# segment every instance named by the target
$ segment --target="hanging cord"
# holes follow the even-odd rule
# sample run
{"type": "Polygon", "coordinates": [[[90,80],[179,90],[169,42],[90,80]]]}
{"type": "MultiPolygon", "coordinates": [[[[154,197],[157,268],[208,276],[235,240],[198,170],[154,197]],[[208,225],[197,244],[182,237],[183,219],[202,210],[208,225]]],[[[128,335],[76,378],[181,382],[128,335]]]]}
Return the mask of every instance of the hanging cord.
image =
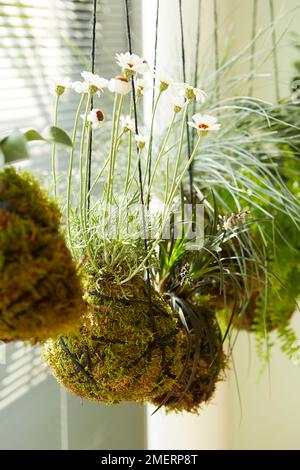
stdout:
{"type": "Polygon", "coordinates": [[[274,4],[273,0],[269,0],[270,17],[271,21],[272,31],[272,41],[273,63],[274,70],[275,86],[275,94],[277,102],[279,103],[280,99],[279,80],[279,69],[278,65],[277,48],[277,43],[275,25],[275,19],[274,4]]]}
{"type": "Polygon", "coordinates": [[[249,96],[251,97],[253,96],[254,86],[254,68],[255,62],[254,57],[256,50],[256,42],[255,40],[257,28],[257,12],[258,0],[253,0],[252,22],[251,46],[250,57],[250,79],[249,96]]]}
{"type": "MultiPolygon", "coordinates": [[[[155,96],[156,75],[157,57],[158,35],[159,12],[159,6],[160,0],[157,0],[156,9],[155,35],[154,54],[154,68],[153,81],[152,102],[152,114],[154,110],[155,96]]],[[[150,150],[149,148],[149,159],[148,180],[148,186],[149,188],[150,184],[152,173],[152,150],[153,144],[152,137],[149,143],[150,150]]],[[[147,209],[149,209],[150,199],[150,192],[149,190],[147,201],[147,209]]]]}
{"type": "MultiPolygon", "coordinates": [[[[60,387],[60,426],[61,446],[61,450],[68,450],[69,446],[69,438],[68,415],[68,399],[66,390],[62,387],[60,387]]],[[[92,28],[91,60],[91,69],[92,73],[95,73],[95,66],[96,44],[96,33],[97,11],[97,0],[93,0],[92,28]]],[[[92,150],[92,137],[93,139],[92,129],[90,129],[90,137],[89,141],[90,143],[88,151],[88,205],[88,214],[90,209],[90,200],[91,178],[92,150]]],[[[67,347],[63,339],[64,338],[60,338],[60,342],[63,349],[66,351],[67,347]]],[[[93,108],[93,96],[91,102],[91,111],[93,108]]],[[[75,359],[72,354],[72,360],[76,360],[75,359]]],[[[68,354],[71,354],[68,349],[68,354]]]]}
{"type": "MultiPolygon", "coordinates": [[[[93,0],[93,8],[92,19],[91,24],[92,22],[92,32],[91,55],[91,69],[92,73],[95,73],[96,49],[96,37],[97,15],[97,0],[93,0]]],[[[91,179],[91,175],[92,157],[93,135],[93,131],[91,127],[89,131],[90,133],[89,145],[88,154],[88,202],[87,200],[88,214],[90,209],[90,199],[91,179]]],[[[91,102],[91,111],[94,106],[94,99],[92,95],[91,102]]]]}
{"type": "MultiPolygon", "coordinates": [[[[201,20],[201,5],[202,1],[200,0],[198,2],[198,8],[197,17],[198,21],[197,26],[196,40],[195,55],[195,60],[194,81],[194,87],[196,88],[198,87],[198,83],[199,61],[200,42],[201,20]]],[[[195,134],[193,131],[192,136],[192,148],[194,148],[195,134]]],[[[196,110],[196,102],[194,99],[193,106],[193,114],[195,114],[196,110]]]]}
{"type": "MultiPolygon", "coordinates": [[[[185,51],[184,36],[183,17],[182,0],[179,0],[179,14],[180,20],[181,40],[181,44],[182,64],[183,82],[186,83],[186,64],[185,51]]],[[[193,187],[193,161],[189,167],[188,173],[189,173],[190,198],[190,203],[192,204],[194,199],[193,194],[194,194],[193,187]]],[[[190,132],[188,122],[189,118],[187,114],[186,121],[186,128],[187,142],[188,158],[189,161],[192,153],[191,145],[190,132]]]]}
{"type": "Polygon", "coordinates": [[[213,3],[214,11],[214,40],[215,58],[216,84],[216,98],[218,102],[220,99],[220,87],[218,75],[219,65],[220,67],[219,52],[219,42],[218,25],[219,25],[217,5],[217,0],[214,0],[214,5],[213,3]]]}
{"type": "MultiPolygon", "coordinates": [[[[137,146],[138,168],[138,176],[139,182],[140,198],[142,209],[143,237],[144,235],[144,246],[146,254],[148,254],[147,229],[145,209],[144,202],[144,198],[143,179],[142,170],[140,158],[138,147],[137,146]]],[[[146,270],[146,274],[148,291],[148,299],[149,311],[153,329],[155,332],[155,324],[152,305],[151,290],[151,284],[149,268],[147,266],[146,270]]],[[[132,93],[134,113],[135,132],[137,136],[139,134],[138,121],[136,101],[136,92],[135,88],[134,75],[131,78],[132,93]]],[[[130,54],[132,54],[132,45],[131,32],[129,10],[129,0],[125,0],[125,9],[127,29],[128,42],[128,46],[130,54]]]]}

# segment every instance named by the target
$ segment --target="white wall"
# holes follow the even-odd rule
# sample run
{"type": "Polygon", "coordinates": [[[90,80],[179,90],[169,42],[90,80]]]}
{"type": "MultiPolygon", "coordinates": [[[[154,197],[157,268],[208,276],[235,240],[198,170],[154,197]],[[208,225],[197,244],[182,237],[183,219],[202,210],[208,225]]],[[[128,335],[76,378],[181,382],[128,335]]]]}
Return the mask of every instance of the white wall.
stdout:
{"type": "Polygon", "coordinates": [[[201,450],[214,449],[222,450],[228,448],[229,443],[228,432],[229,421],[228,406],[228,389],[227,384],[223,383],[218,386],[216,395],[210,405],[203,407],[198,416],[186,413],[177,414],[173,413],[167,414],[163,411],[159,410],[155,415],[151,416],[154,409],[153,407],[147,407],[147,420],[148,448],[152,450],[176,449],[180,450],[185,449],[197,449],[201,450]]]}

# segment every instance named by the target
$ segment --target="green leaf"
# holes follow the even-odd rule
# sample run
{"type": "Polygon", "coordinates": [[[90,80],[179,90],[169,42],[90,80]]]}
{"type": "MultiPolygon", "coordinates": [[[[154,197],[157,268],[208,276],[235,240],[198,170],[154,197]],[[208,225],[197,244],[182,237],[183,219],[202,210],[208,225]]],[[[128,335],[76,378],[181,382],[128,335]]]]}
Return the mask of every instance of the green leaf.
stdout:
{"type": "Polygon", "coordinates": [[[34,129],[28,129],[24,134],[28,142],[35,141],[45,141],[45,139],[39,132],[34,129]]]}
{"type": "Polygon", "coordinates": [[[27,130],[24,134],[28,142],[29,141],[46,141],[46,142],[58,144],[70,147],[72,146],[72,141],[68,134],[62,129],[55,126],[49,126],[41,133],[35,130],[36,129],[31,129],[27,130]]]}
{"type": "Polygon", "coordinates": [[[2,140],[0,144],[1,146],[1,150],[4,156],[5,163],[9,163],[18,160],[29,158],[27,146],[27,140],[23,133],[18,130],[15,130],[7,137],[2,140]]]}
{"type": "Polygon", "coordinates": [[[43,131],[42,136],[45,140],[49,142],[66,146],[71,147],[73,146],[72,141],[68,134],[62,129],[58,127],[53,126],[49,126],[43,131]]]}

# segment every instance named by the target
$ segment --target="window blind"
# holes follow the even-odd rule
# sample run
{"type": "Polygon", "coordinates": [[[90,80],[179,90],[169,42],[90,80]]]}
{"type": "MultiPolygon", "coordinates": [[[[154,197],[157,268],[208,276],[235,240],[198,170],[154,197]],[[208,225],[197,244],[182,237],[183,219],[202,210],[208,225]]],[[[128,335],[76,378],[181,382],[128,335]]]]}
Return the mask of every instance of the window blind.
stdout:
{"type": "MultiPolygon", "coordinates": [[[[35,127],[41,129],[52,121],[54,101],[52,78],[69,76],[73,80],[80,80],[80,72],[90,66],[92,0],[4,0],[0,0],[0,133],[13,128],[35,127]]],[[[118,72],[113,60],[115,53],[127,50],[126,28],[124,6],[123,0],[98,0],[97,48],[96,67],[98,73],[108,78],[118,72]]],[[[60,113],[60,126],[68,130],[71,128],[71,118],[78,102],[78,96],[72,92],[63,96],[64,104],[60,113]]],[[[132,0],[130,6],[132,21],[134,47],[137,52],[141,51],[141,33],[140,29],[141,1],[132,0]]]]}

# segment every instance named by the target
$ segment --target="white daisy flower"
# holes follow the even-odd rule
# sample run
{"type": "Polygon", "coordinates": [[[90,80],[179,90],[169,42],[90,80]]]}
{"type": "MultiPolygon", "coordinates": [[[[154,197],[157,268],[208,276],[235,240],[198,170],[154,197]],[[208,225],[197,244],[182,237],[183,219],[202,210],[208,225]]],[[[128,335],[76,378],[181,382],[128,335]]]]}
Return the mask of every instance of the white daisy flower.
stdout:
{"type": "MultiPolygon", "coordinates": [[[[104,116],[103,112],[99,109],[94,109],[93,110],[92,109],[88,115],[87,120],[87,121],[92,124],[92,128],[95,129],[102,127],[104,120],[104,116]]],[[[84,121],[85,119],[85,115],[81,115],[81,117],[84,121]]]]}
{"type": "Polygon", "coordinates": [[[175,113],[179,113],[184,106],[186,102],[184,97],[182,96],[173,96],[171,99],[172,105],[173,103],[174,111],[175,113]]]}
{"type": "Polygon", "coordinates": [[[140,134],[138,135],[136,135],[135,138],[138,148],[141,150],[145,147],[146,143],[146,137],[144,135],[140,134]]]}
{"type": "Polygon", "coordinates": [[[162,92],[166,90],[172,85],[174,84],[174,82],[169,76],[164,73],[160,73],[159,71],[159,73],[155,73],[155,75],[156,79],[159,84],[160,91],[162,92]]]}
{"type": "Polygon", "coordinates": [[[134,120],[129,115],[123,116],[125,115],[121,115],[120,119],[122,130],[122,132],[126,132],[129,131],[133,132],[135,128],[134,120]]]}
{"type": "Polygon", "coordinates": [[[91,72],[84,71],[80,74],[83,78],[85,83],[87,83],[93,92],[98,94],[99,96],[101,91],[102,92],[104,88],[107,88],[108,84],[108,80],[99,76],[99,75],[94,74],[91,72]]]}
{"type": "Polygon", "coordinates": [[[55,91],[58,95],[62,95],[66,90],[72,88],[72,83],[70,77],[67,77],[63,78],[58,78],[53,80],[54,85],[55,87],[55,91]]]}
{"type": "Polygon", "coordinates": [[[75,81],[72,85],[73,90],[77,93],[81,94],[88,93],[90,88],[88,83],[87,82],[75,81]]]}
{"type": "Polygon", "coordinates": [[[127,78],[123,76],[115,76],[117,77],[113,78],[109,81],[108,88],[112,93],[117,93],[123,95],[130,93],[131,89],[131,85],[127,78]]]}
{"type": "Polygon", "coordinates": [[[216,131],[220,129],[221,127],[217,120],[218,119],[213,116],[209,115],[206,114],[202,115],[199,113],[197,113],[191,117],[194,122],[188,122],[188,124],[196,129],[197,129],[198,133],[212,131],[216,131]]]}
{"type": "Polygon", "coordinates": [[[126,75],[128,77],[136,73],[142,74],[146,73],[149,69],[149,66],[146,60],[142,59],[142,58],[135,54],[131,54],[128,52],[124,53],[117,53],[116,56],[116,63],[121,67],[123,71],[126,75]]]}
{"type": "Polygon", "coordinates": [[[135,82],[137,96],[143,96],[150,88],[149,83],[142,79],[138,78],[135,82]]]}
{"type": "Polygon", "coordinates": [[[190,85],[183,83],[181,84],[177,84],[177,85],[179,89],[179,93],[182,97],[183,96],[189,100],[193,100],[194,99],[198,102],[204,103],[206,99],[206,93],[202,90],[200,88],[196,88],[190,85]]]}

